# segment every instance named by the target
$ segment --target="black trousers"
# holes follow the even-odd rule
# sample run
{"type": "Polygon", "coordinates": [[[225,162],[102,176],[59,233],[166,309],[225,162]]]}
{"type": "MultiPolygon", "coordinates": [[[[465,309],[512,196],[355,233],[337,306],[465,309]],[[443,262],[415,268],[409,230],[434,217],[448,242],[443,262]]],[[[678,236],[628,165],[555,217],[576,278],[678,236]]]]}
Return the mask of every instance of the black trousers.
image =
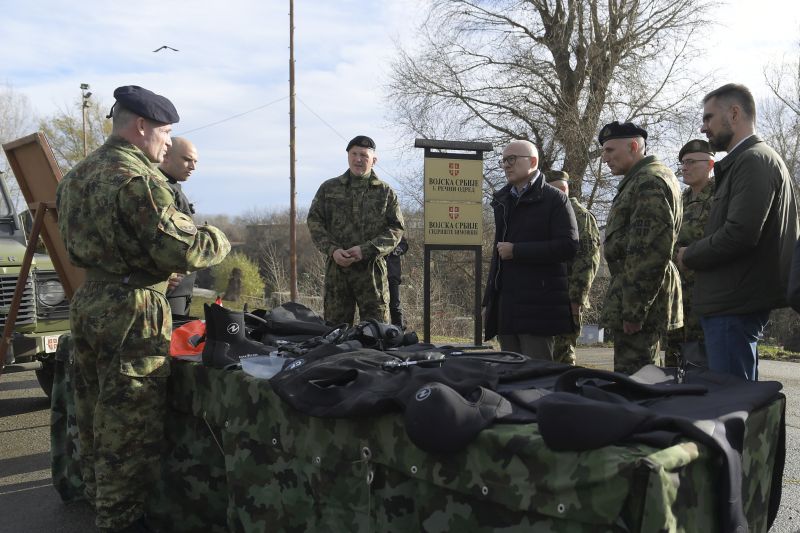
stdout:
{"type": "Polygon", "coordinates": [[[400,299],[400,282],[389,277],[388,283],[389,287],[389,294],[390,298],[389,307],[391,323],[399,327],[403,328],[403,316],[400,299]]]}

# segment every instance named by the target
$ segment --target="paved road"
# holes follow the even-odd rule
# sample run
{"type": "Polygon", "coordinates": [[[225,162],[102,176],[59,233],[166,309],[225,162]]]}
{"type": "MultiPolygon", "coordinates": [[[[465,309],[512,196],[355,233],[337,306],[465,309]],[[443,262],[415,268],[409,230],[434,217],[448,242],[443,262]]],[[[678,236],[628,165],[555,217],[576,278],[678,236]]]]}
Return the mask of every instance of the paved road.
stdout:
{"type": "MultiPolygon", "coordinates": [[[[40,390],[31,364],[8,367],[0,380],[0,517],[0,533],[85,533],[95,531],[92,511],[83,503],[63,505],[50,483],[49,436],[49,402],[40,390]]],[[[765,361],[761,365],[761,379],[782,381],[787,399],[787,455],[780,512],[769,533],[797,533],[800,529],[800,363],[784,363],[765,361]]],[[[578,363],[585,366],[611,369],[611,350],[590,348],[578,350],[578,363]]]]}

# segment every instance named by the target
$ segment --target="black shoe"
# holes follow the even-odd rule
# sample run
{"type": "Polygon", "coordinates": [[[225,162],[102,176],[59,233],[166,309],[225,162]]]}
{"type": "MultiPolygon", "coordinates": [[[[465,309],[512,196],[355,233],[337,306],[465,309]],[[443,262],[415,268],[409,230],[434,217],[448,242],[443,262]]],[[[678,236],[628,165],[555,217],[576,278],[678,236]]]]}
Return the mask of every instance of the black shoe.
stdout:
{"type": "Polygon", "coordinates": [[[405,332],[406,326],[403,319],[403,315],[402,311],[390,310],[391,323],[399,328],[405,332]]]}
{"type": "Polygon", "coordinates": [[[202,358],[204,365],[219,368],[227,368],[238,364],[241,357],[252,355],[267,355],[273,348],[247,338],[245,334],[244,313],[229,310],[217,304],[205,304],[206,340],[202,358]]]}

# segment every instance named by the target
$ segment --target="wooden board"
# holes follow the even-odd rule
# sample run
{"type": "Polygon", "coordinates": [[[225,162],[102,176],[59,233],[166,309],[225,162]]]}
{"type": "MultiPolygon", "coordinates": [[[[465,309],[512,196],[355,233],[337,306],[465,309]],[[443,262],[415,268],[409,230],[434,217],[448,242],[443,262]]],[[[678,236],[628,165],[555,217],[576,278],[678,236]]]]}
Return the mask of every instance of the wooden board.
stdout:
{"type": "Polygon", "coordinates": [[[4,151],[28,206],[33,212],[40,203],[48,204],[48,208],[42,228],[41,235],[68,298],[71,298],[77,288],[83,283],[85,276],[84,270],[71,264],[64,244],[57,227],[57,213],[55,208],[56,188],[62,176],[45,135],[41,131],[2,145],[4,151]]]}

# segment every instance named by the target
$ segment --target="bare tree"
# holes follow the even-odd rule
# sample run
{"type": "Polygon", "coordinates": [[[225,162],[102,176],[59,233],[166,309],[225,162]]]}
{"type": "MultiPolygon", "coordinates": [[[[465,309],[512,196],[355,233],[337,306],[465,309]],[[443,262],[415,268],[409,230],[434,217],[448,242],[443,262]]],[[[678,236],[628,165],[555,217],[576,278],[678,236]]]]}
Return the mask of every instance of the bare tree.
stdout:
{"type": "Polygon", "coordinates": [[[289,278],[285,263],[283,254],[280,255],[277,244],[273,241],[269,241],[260,243],[262,269],[265,279],[267,287],[274,291],[289,292],[289,278]]]}
{"type": "MultiPolygon", "coordinates": [[[[54,114],[40,121],[39,126],[47,137],[62,173],[66,173],[77,163],[84,158],[83,143],[83,100],[80,96],[72,107],[63,108],[54,114]]],[[[92,97],[88,98],[86,112],[86,127],[87,149],[89,153],[101,145],[111,132],[111,120],[106,118],[106,106],[92,97]]]]}
{"type": "MultiPolygon", "coordinates": [[[[704,77],[688,68],[704,20],[709,0],[616,0],[608,3],[595,0],[433,0],[427,19],[419,30],[419,39],[413,49],[401,49],[394,64],[387,94],[394,120],[418,136],[443,138],[456,137],[488,141],[500,146],[515,138],[529,139],[539,147],[541,168],[561,167],[575,179],[571,192],[591,204],[604,199],[601,193],[613,183],[593,161],[599,154],[596,138],[601,119],[638,120],[651,130],[651,140],[665,134],[673,123],[696,119],[696,104],[707,87],[704,77]]],[[[487,173],[487,181],[493,189],[502,176],[498,173],[487,173]]]]}
{"type": "Polygon", "coordinates": [[[796,183],[800,186],[800,43],[797,48],[797,55],[790,60],[778,65],[773,65],[766,68],[764,73],[766,82],[772,93],[772,97],[761,101],[758,114],[759,128],[770,145],[781,155],[796,183]]]}
{"type": "MultiPolygon", "coordinates": [[[[33,114],[28,98],[23,94],[16,91],[9,83],[0,87],[0,144],[6,143],[33,132],[35,127],[33,119],[33,114]]],[[[23,204],[21,192],[16,181],[12,175],[4,151],[0,155],[0,172],[5,179],[16,208],[19,210],[23,204]]]]}

